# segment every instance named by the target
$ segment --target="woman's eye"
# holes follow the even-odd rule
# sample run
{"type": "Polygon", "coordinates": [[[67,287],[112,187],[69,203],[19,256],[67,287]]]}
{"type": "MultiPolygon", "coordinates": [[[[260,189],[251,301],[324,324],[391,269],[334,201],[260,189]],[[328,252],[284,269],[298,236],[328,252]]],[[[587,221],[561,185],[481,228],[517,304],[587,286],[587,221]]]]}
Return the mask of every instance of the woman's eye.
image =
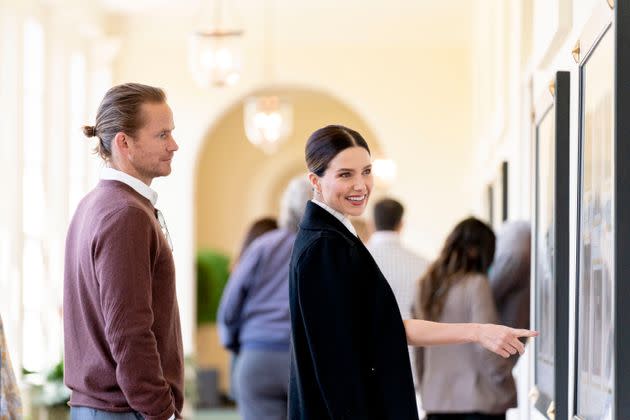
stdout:
{"type": "Polygon", "coordinates": [[[342,177],[346,178],[350,176],[350,173],[342,173],[341,172],[340,177],[342,177]]]}
{"type": "Polygon", "coordinates": [[[371,169],[367,169],[364,171],[364,175],[370,175],[371,173],[371,169]]]}

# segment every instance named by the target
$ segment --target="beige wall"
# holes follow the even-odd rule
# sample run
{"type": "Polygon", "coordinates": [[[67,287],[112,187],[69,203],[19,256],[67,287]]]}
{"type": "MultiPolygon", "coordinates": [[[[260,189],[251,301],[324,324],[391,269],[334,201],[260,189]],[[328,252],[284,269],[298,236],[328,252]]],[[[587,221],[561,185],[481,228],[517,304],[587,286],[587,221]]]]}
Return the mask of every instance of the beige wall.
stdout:
{"type": "Polygon", "coordinates": [[[235,255],[247,228],[254,219],[269,215],[277,217],[279,200],[284,187],[293,176],[306,173],[304,158],[304,141],[314,130],[328,124],[335,123],[345,125],[357,130],[366,138],[372,150],[372,155],[377,157],[381,154],[377,139],[363,120],[350,109],[336,99],[325,94],[301,89],[279,88],[273,91],[289,100],[294,108],[294,126],[293,133],[274,155],[268,155],[251,145],[246,139],[243,126],[243,109],[240,100],[224,114],[206,136],[197,162],[196,187],[196,236],[197,249],[208,248],[220,250],[230,255],[235,255]]]}
{"type": "MultiPolygon", "coordinates": [[[[529,219],[532,212],[531,206],[532,182],[531,166],[532,130],[531,109],[541,96],[548,95],[548,84],[558,70],[571,71],[570,186],[569,200],[571,209],[570,222],[570,243],[575,245],[576,235],[578,128],[578,68],[571,55],[571,51],[596,7],[608,7],[605,0],[530,0],[515,2],[488,2],[478,0],[474,28],[474,34],[475,122],[473,134],[476,152],[473,164],[482,177],[470,177],[471,187],[477,194],[477,210],[481,211],[485,184],[492,178],[492,169],[502,160],[509,160],[512,170],[510,184],[510,211],[512,219],[523,218],[529,219]],[[505,81],[505,89],[497,95],[486,95],[495,87],[497,79],[505,81]],[[485,48],[482,41],[491,38],[502,40],[494,48],[485,48]],[[499,20],[488,17],[499,16],[499,20]]],[[[536,411],[531,409],[526,395],[534,384],[533,367],[533,353],[530,346],[525,357],[521,358],[516,370],[518,382],[520,410],[515,418],[527,420],[544,418],[536,411]]],[[[570,320],[569,343],[575,342],[575,282],[570,280],[570,320]]],[[[570,246],[570,279],[574,279],[576,274],[575,246],[570,246]]],[[[569,405],[573,400],[574,375],[571,368],[568,378],[563,378],[569,388],[569,405]]],[[[574,354],[571,346],[568,366],[574,366],[574,354]]]]}
{"type": "MultiPolygon", "coordinates": [[[[192,24],[184,18],[136,17],[117,21],[115,26],[121,35],[122,45],[114,70],[115,82],[140,81],[165,87],[174,112],[176,127],[175,134],[180,144],[172,176],[153,182],[160,194],[159,205],[166,215],[175,245],[175,256],[178,272],[178,289],[187,352],[193,348],[193,258],[196,246],[195,201],[196,166],[208,134],[235,103],[250,92],[272,83],[314,91],[336,98],[373,132],[386,156],[395,160],[398,166],[398,182],[390,190],[408,206],[407,228],[404,238],[414,249],[433,256],[451,225],[471,211],[473,192],[461,181],[470,173],[471,145],[471,108],[470,51],[465,36],[454,36],[470,27],[469,14],[463,5],[461,10],[455,8],[450,20],[447,12],[426,27],[437,30],[428,33],[418,24],[429,20],[420,9],[408,11],[401,9],[398,27],[392,23],[389,34],[374,28],[354,27],[363,23],[357,12],[347,16],[343,26],[331,26],[326,13],[301,14],[294,19],[303,19],[304,32],[292,31],[297,22],[278,23],[273,80],[263,77],[261,66],[261,27],[255,14],[243,17],[248,31],[245,42],[247,65],[242,82],[233,88],[203,90],[194,85],[187,68],[186,38],[192,24]],[[322,43],[317,43],[316,38],[302,39],[305,32],[310,37],[321,33],[322,43]]],[[[242,212],[234,227],[234,234],[239,238],[242,228],[257,211],[229,208],[217,211],[242,212]]],[[[244,200],[254,200],[256,189],[247,184],[244,200]]],[[[249,150],[243,160],[256,164],[256,151],[249,150]]],[[[231,184],[230,171],[213,182],[231,184]]],[[[235,238],[216,245],[234,248],[235,238]]],[[[208,242],[213,241],[211,228],[203,227],[208,242]]],[[[223,197],[215,195],[215,203],[219,206],[223,197]]]]}

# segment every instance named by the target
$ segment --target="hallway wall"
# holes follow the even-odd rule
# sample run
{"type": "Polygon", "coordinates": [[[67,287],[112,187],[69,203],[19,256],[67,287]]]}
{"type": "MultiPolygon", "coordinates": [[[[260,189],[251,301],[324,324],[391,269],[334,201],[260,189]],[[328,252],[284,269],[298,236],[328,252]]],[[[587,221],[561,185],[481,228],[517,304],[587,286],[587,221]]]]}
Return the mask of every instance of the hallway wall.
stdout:
{"type": "MultiPolygon", "coordinates": [[[[474,167],[483,177],[473,179],[478,211],[482,211],[486,185],[493,180],[494,169],[504,160],[509,162],[511,170],[509,183],[510,197],[510,219],[531,219],[532,210],[532,122],[531,118],[532,106],[544,95],[548,95],[548,85],[557,70],[571,71],[571,130],[570,193],[569,198],[571,210],[570,227],[570,243],[574,244],[576,240],[577,177],[578,129],[575,118],[578,114],[578,67],[572,57],[571,52],[594,8],[605,0],[534,0],[503,2],[488,2],[477,0],[473,46],[474,99],[473,135],[476,152],[474,167]],[[484,48],[490,39],[492,48],[484,48]]],[[[544,418],[531,408],[527,396],[534,383],[533,352],[528,350],[527,357],[522,358],[517,368],[520,408],[518,418],[525,420],[544,418]]],[[[576,276],[575,247],[570,248],[570,320],[569,343],[575,341],[575,280],[576,276]]],[[[571,368],[566,380],[569,387],[569,405],[573,400],[574,375],[571,368]]],[[[570,351],[569,366],[573,366],[574,354],[570,351]]]]}
{"type": "Polygon", "coordinates": [[[319,12],[308,17],[308,34],[319,33],[325,41],[320,43],[302,42],[294,22],[278,23],[273,80],[266,79],[261,68],[261,29],[259,16],[254,13],[243,18],[247,33],[245,49],[248,62],[242,82],[232,88],[203,90],[195,86],[187,70],[186,39],[191,23],[185,20],[159,16],[150,19],[138,16],[115,21],[115,28],[122,38],[122,47],[114,68],[115,82],[140,81],[165,87],[177,126],[175,136],[180,145],[171,177],[155,180],[155,185],[175,243],[178,272],[178,293],[181,304],[187,352],[192,348],[193,293],[194,217],[194,178],[195,163],[205,135],[221,115],[239,98],[251,91],[274,82],[317,90],[332,95],[348,106],[368,124],[382,144],[384,156],[396,160],[398,167],[398,181],[390,191],[407,205],[409,215],[404,238],[413,248],[432,257],[450,227],[473,209],[473,191],[462,181],[470,171],[470,157],[473,149],[470,141],[471,119],[470,47],[468,43],[469,17],[465,7],[442,29],[449,37],[434,32],[432,37],[411,25],[414,19],[404,18],[408,24],[390,28],[394,32],[376,43],[353,37],[353,23],[361,21],[360,10],[353,16],[347,16],[346,26],[339,29],[338,37],[331,39],[325,13],[319,12]]]}

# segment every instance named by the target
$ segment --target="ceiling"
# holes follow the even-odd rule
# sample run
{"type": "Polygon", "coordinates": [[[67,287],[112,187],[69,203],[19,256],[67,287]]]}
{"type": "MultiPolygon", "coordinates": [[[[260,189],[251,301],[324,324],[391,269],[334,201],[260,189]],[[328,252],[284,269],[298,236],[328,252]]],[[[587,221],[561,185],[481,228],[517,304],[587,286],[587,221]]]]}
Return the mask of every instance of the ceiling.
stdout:
{"type": "MultiPolygon", "coordinates": [[[[272,7],[275,22],[283,34],[307,44],[311,43],[334,42],[341,39],[345,42],[389,44],[421,39],[429,43],[433,39],[440,44],[447,43],[452,44],[469,43],[475,2],[470,0],[453,0],[446,2],[430,0],[271,0],[224,0],[220,5],[246,29],[257,20],[263,20],[265,6],[272,7]]],[[[133,17],[166,17],[174,19],[191,19],[209,15],[217,3],[212,1],[190,0],[97,0],[107,12],[133,17]]]]}

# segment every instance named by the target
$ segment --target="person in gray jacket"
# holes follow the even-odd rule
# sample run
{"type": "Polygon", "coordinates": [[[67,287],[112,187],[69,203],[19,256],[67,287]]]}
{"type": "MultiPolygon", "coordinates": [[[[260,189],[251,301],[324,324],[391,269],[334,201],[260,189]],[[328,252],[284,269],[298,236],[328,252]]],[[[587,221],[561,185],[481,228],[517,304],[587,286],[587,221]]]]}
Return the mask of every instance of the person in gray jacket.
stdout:
{"type": "Polygon", "coordinates": [[[283,195],[279,220],[279,228],[266,233],[254,240],[244,252],[229,279],[220,304],[218,315],[220,340],[227,349],[240,349],[233,377],[236,398],[240,413],[244,420],[285,420],[287,416],[287,401],[290,357],[289,278],[289,263],[294,242],[306,205],[312,196],[312,188],[304,175],[293,179],[287,187],[283,195]]]}
{"type": "MultiPolygon", "coordinates": [[[[416,371],[424,409],[427,414],[427,420],[504,420],[507,409],[516,406],[516,388],[511,372],[512,363],[486,350],[477,344],[472,343],[459,346],[437,346],[416,350],[416,371]]],[[[445,323],[495,323],[499,321],[487,275],[488,269],[493,260],[495,248],[495,236],[490,227],[476,218],[468,218],[459,223],[449,235],[437,260],[433,262],[420,280],[413,311],[416,318],[445,323]]]]}
{"type": "Polygon", "coordinates": [[[530,314],[530,289],[531,227],[528,221],[512,221],[504,224],[499,230],[497,235],[496,254],[488,275],[493,294],[497,307],[501,324],[516,328],[529,328],[530,314]]]}

